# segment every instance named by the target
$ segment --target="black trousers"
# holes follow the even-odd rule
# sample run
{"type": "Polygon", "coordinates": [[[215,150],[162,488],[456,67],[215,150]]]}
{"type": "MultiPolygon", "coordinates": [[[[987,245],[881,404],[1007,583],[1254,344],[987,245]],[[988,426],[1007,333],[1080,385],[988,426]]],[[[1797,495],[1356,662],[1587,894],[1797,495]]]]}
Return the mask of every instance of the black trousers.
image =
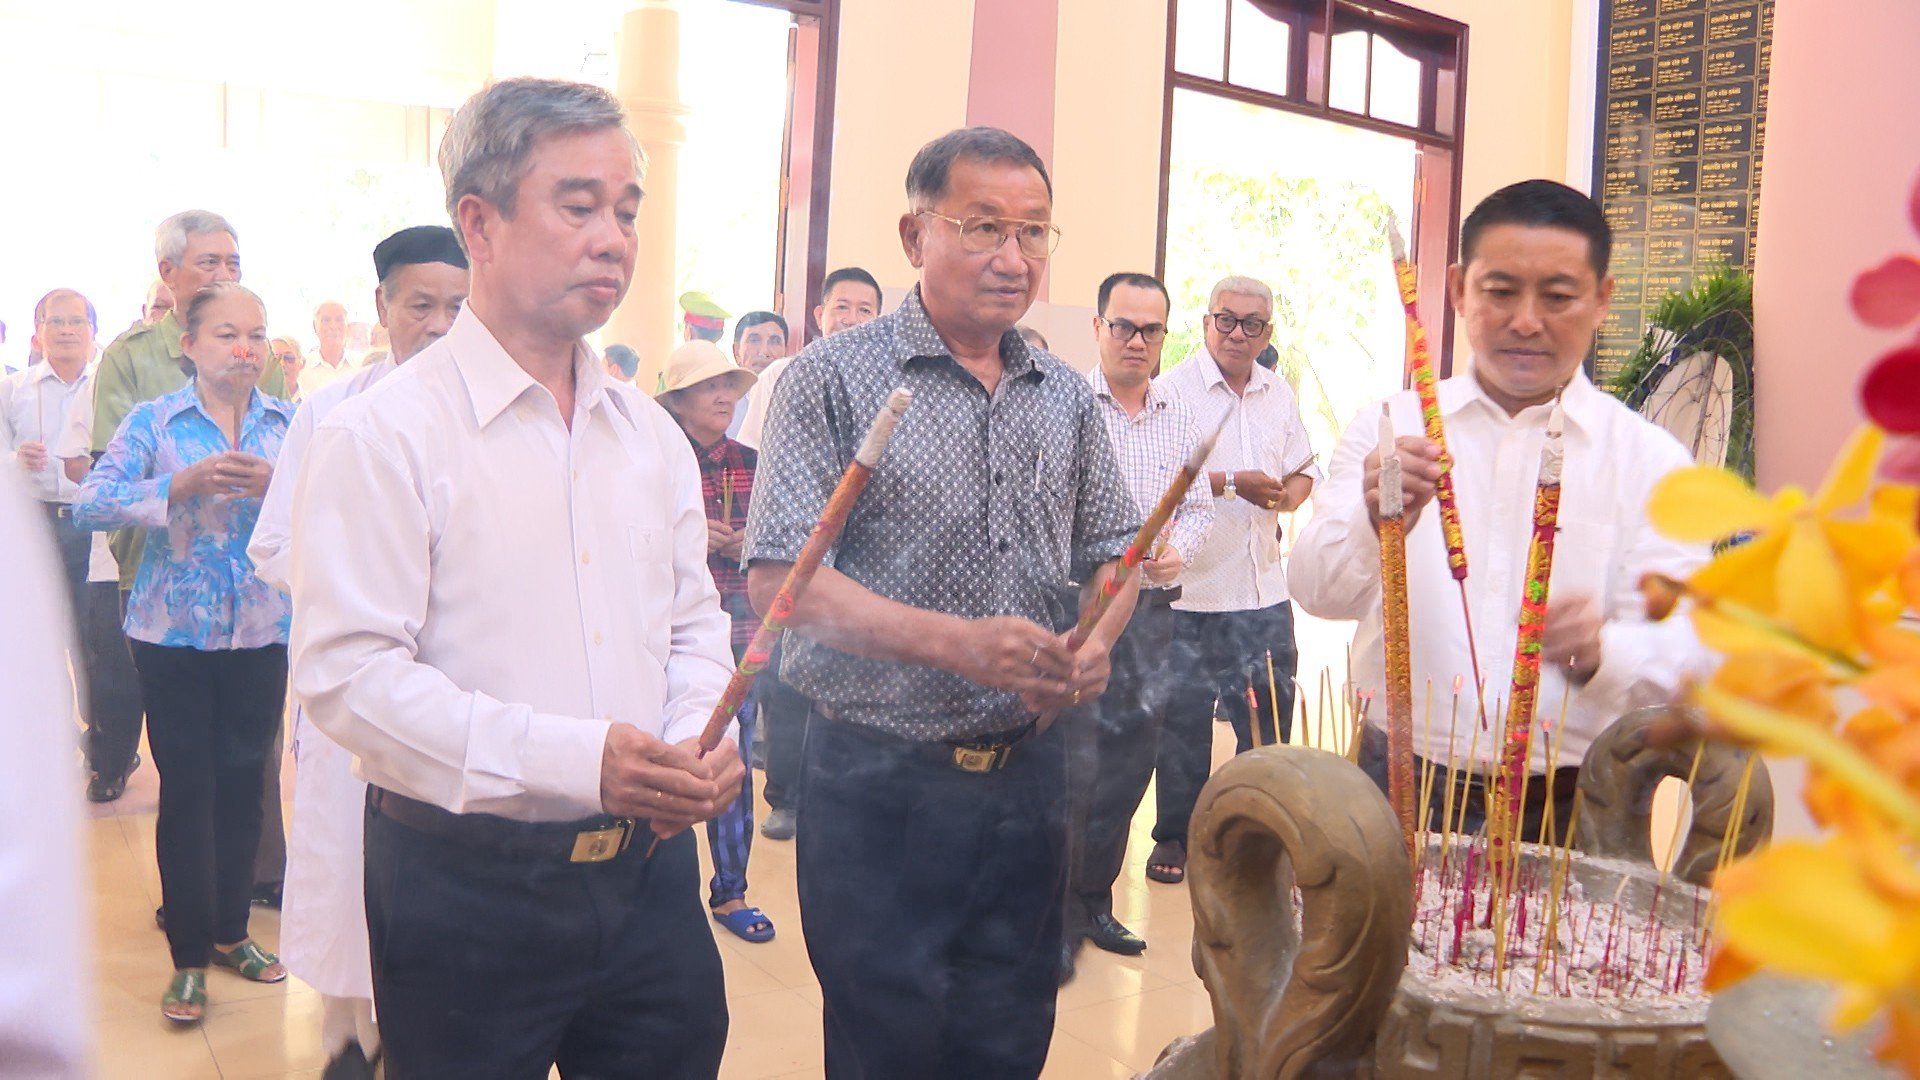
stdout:
{"type": "Polygon", "coordinates": [[[718,1072],[729,1026],[721,963],[699,894],[696,841],[689,831],[661,843],[649,861],[644,823],[627,850],[603,864],[507,856],[419,831],[369,808],[365,828],[365,890],[375,998],[388,1080],[496,1078],[500,1080],[544,1080],[555,1063],[566,1080],[713,1078],[718,1072]]]}
{"type": "Polygon", "coordinates": [[[264,761],[281,713],[287,678],[286,646],[208,651],[131,642],[148,718],[149,741],[161,781],[156,843],[170,952],[177,969],[207,967],[213,943],[236,943],[248,937],[249,895],[261,821],[260,806],[264,761]]]}
{"type": "Polygon", "coordinates": [[[1171,696],[1166,712],[1157,764],[1157,818],[1152,837],[1157,841],[1186,841],[1192,809],[1211,769],[1213,717],[1216,709],[1230,721],[1236,734],[1237,753],[1253,748],[1253,723],[1259,724],[1261,746],[1285,741],[1290,731],[1297,659],[1290,601],[1261,609],[1231,612],[1175,612],[1171,696]],[[1266,664],[1271,653],[1275,694],[1270,694],[1266,664]],[[1255,715],[1250,715],[1247,694],[1250,684],[1256,696],[1255,715]],[[1274,715],[1276,695],[1279,722],[1275,731],[1274,715]]]}
{"type": "Polygon", "coordinates": [[[123,631],[123,595],[116,581],[84,582],[81,604],[76,610],[86,693],[84,713],[87,726],[87,756],[90,770],[106,778],[124,777],[129,771],[139,742],[144,716],[139,677],[134,666],[129,641],[123,631]]]}
{"type": "Polygon", "coordinates": [[[799,896],[806,943],[824,998],[826,1074],[834,1080],[963,1079],[1036,1078],[1045,1062],[1054,1024],[1066,865],[1064,845],[1064,740],[1060,725],[1015,746],[1004,769],[969,774],[937,759],[937,750],[831,720],[816,711],[809,726],[796,858],[799,896]]]}
{"type": "Polygon", "coordinates": [[[1107,689],[1093,706],[1064,718],[1069,742],[1070,832],[1073,856],[1071,884],[1066,900],[1065,931],[1070,944],[1084,936],[1094,915],[1112,914],[1112,888],[1123,867],[1131,822],[1153,774],[1160,736],[1160,719],[1168,691],[1167,677],[1176,612],[1146,592],[1111,652],[1112,672],[1107,689]]]}
{"type": "Polygon", "coordinates": [[[760,718],[759,735],[766,743],[764,796],[772,809],[796,810],[804,759],[803,750],[812,705],[804,695],[778,677],[786,636],[773,649],[768,668],[758,678],[760,718]]]}

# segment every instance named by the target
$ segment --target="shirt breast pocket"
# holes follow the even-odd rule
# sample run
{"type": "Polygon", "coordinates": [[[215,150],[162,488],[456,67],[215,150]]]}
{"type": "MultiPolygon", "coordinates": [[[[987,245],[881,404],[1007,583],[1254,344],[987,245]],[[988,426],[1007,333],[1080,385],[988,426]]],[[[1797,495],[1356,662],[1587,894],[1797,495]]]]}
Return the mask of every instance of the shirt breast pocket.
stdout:
{"type": "Polygon", "coordinates": [[[658,526],[631,526],[627,529],[630,558],[642,596],[671,598],[674,590],[673,552],[670,531],[658,526]]]}

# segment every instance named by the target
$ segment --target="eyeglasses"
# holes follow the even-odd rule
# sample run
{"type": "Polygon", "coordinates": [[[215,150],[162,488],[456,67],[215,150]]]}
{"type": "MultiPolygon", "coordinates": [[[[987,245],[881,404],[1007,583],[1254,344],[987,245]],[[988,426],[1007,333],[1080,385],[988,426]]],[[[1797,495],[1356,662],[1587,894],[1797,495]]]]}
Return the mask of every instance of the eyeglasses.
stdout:
{"type": "Polygon", "coordinates": [[[79,329],[90,326],[90,320],[84,317],[73,317],[52,316],[41,319],[41,324],[54,329],[61,329],[66,328],[79,329]]]}
{"type": "Polygon", "coordinates": [[[1101,322],[1107,327],[1109,335],[1123,346],[1129,343],[1137,333],[1146,345],[1159,344],[1167,335],[1167,326],[1162,323],[1155,323],[1142,326],[1137,326],[1124,319],[1112,320],[1101,318],[1101,322]]]}
{"type": "Polygon", "coordinates": [[[951,217],[931,210],[921,210],[915,214],[931,216],[955,225],[959,229],[962,246],[969,251],[982,254],[998,251],[1010,236],[1015,239],[1022,254],[1031,259],[1046,259],[1056,250],[1062,235],[1059,228],[1047,222],[977,215],[963,219],[951,217]]]}
{"type": "Polygon", "coordinates": [[[1268,319],[1255,316],[1240,317],[1226,312],[1217,312],[1209,314],[1214,326],[1222,335],[1231,335],[1237,327],[1243,330],[1248,338],[1259,337],[1271,324],[1268,319]]]}

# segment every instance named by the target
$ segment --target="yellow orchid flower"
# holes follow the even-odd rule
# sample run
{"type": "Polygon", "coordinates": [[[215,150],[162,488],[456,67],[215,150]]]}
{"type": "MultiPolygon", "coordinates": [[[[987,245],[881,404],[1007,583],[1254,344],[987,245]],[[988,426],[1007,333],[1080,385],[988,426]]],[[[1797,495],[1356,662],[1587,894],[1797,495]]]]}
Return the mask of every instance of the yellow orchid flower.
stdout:
{"type": "MultiPolygon", "coordinates": [[[[1792,486],[1767,499],[1725,470],[1696,467],[1670,473],[1654,488],[1648,517],[1663,534],[1683,542],[1708,543],[1742,533],[1755,533],[1750,541],[1721,553],[1689,580],[1690,590],[1775,618],[1817,647],[1851,653],[1858,646],[1862,608],[1868,597],[1882,590],[1907,555],[1914,539],[1910,525],[1883,513],[1853,520],[1836,517],[1865,500],[1884,438],[1879,430],[1868,425],[1855,434],[1812,500],[1792,486]]],[[[1747,639],[1747,635],[1708,614],[1695,620],[1704,640],[1747,639]]]]}
{"type": "Polygon", "coordinates": [[[1729,656],[1709,679],[1709,684],[1718,691],[1829,727],[1833,725],[1838,717],[1826,670],[1805,655],[1772,650],[1740,652],[1729,656]]]}
{"type": "Polygon", "coordinates": [[[1870,863],[1885,852],[1866,849],[1846,836],[1816,841],[1784,841],[1726,868],[1714,883],[1718,895],[1717,950],[1707,974],[1707,989],[1717,990],[1759,969],[1828,982],[1840,988],[1833,1021],[1841,1029],[1851,1028],[1884,1011],[1890,1019],[1888,1035],[1878,1050],[1887,1061],[1920,1061],[1920,935],[1920,877],[1913,876],[1909,859],[1904,879],[1870,871],[1870,863]]]}

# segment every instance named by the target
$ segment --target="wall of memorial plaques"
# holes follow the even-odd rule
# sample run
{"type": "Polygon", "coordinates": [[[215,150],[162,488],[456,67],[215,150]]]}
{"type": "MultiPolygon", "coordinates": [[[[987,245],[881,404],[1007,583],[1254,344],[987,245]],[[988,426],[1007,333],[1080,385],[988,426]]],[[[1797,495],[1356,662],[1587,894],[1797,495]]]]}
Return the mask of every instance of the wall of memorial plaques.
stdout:
{"type": "Polygon", "coordinates": [[[1603,0],[1601,14],[1595,190],[1616,233],[1612,260],[1617,292],[1596,352],[1595,378],[1607,379],[1640,344],[1648,314],[1667,293],[1689,289],[1697,274],[1717,264],[1751,267],[1758,216],[1774,0],[1603,0]]]}

